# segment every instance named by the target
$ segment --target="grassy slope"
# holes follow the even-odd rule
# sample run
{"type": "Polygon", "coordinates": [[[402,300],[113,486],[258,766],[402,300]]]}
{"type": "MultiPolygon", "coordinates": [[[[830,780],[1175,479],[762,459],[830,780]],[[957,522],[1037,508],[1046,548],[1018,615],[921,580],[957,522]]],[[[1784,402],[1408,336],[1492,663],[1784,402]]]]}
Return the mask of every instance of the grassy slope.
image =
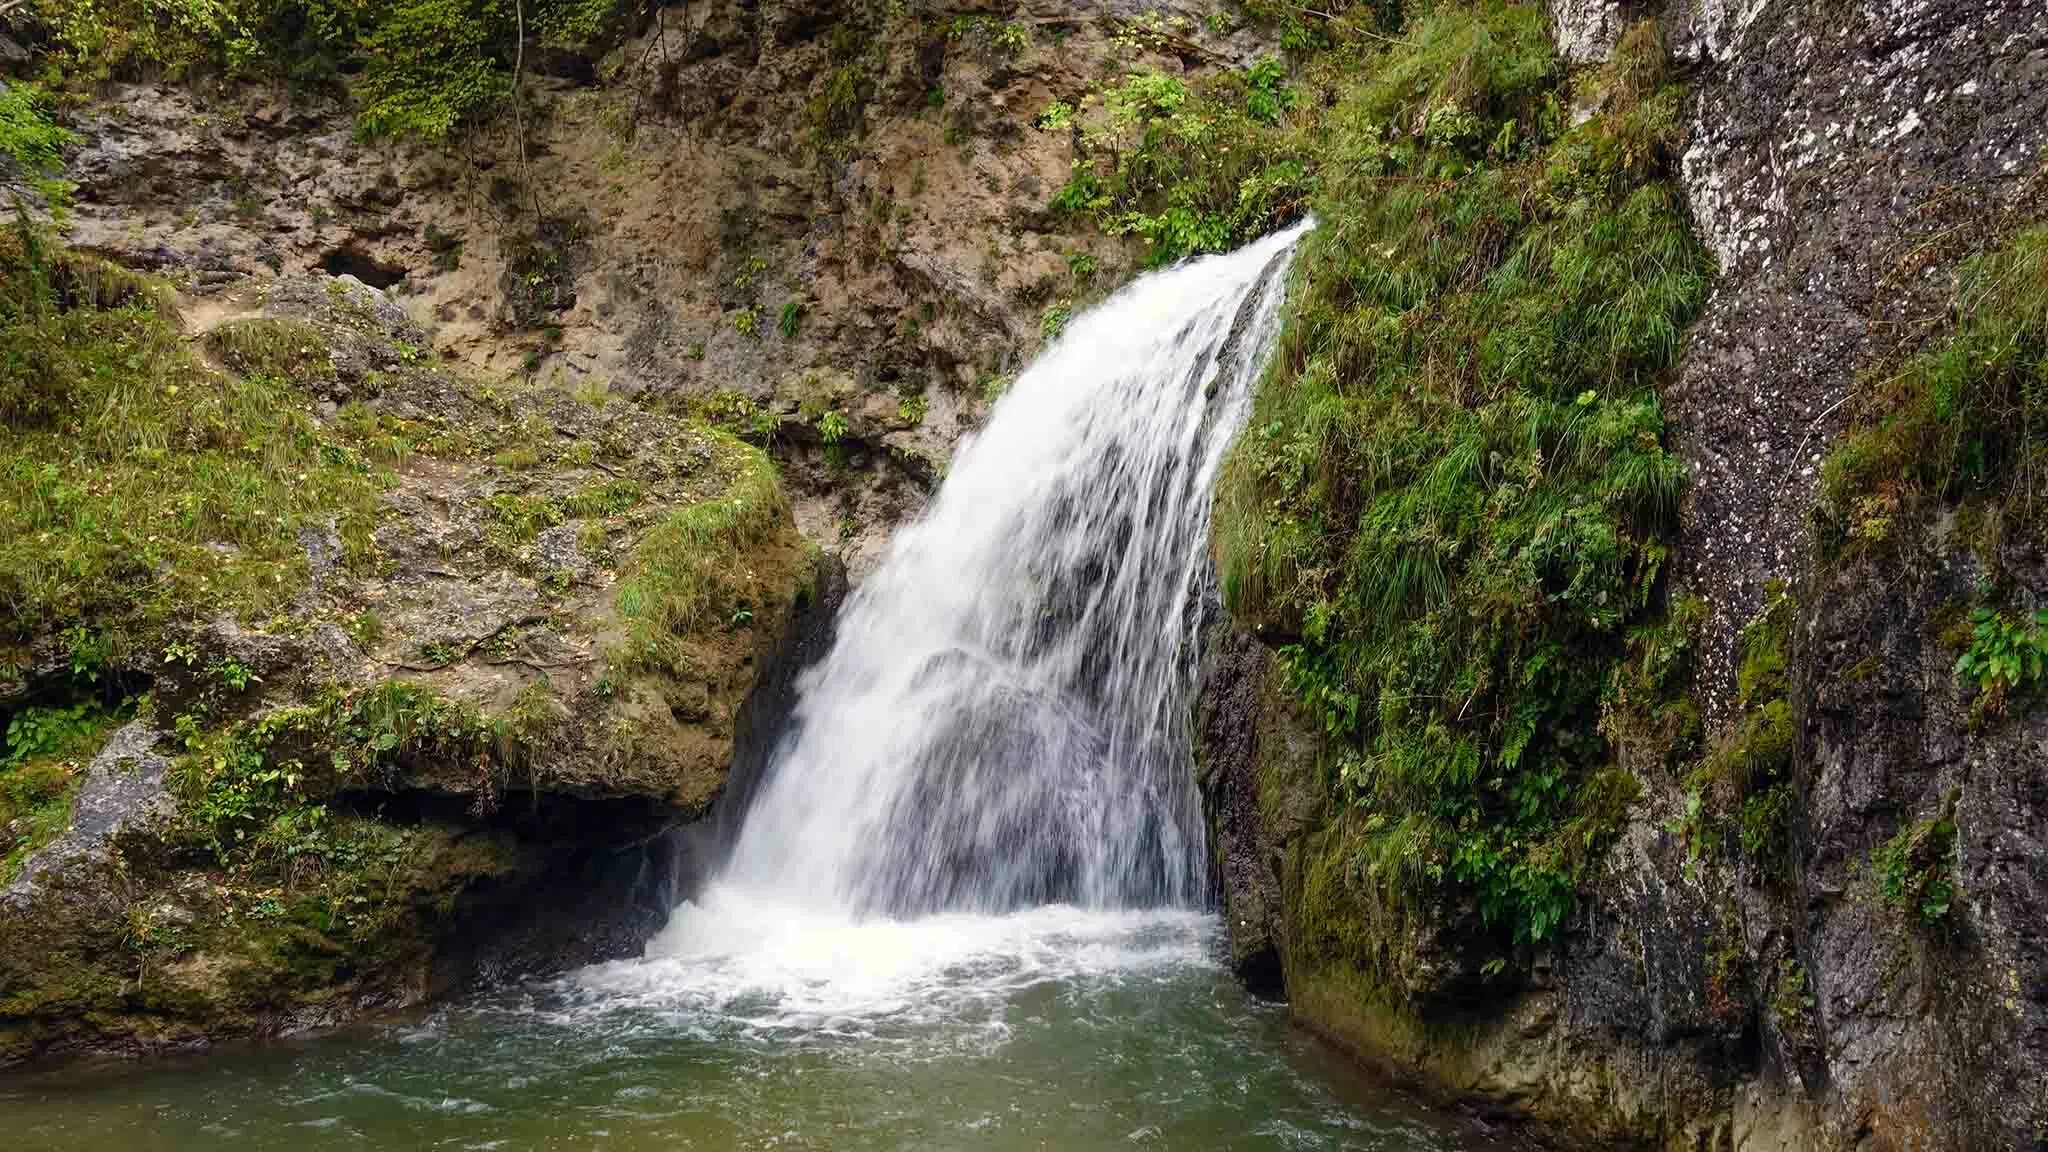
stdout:
{"type": "Polygon", "coordinates": [[[1305,869],[1302,948],[1320,958],[1403,980],[1402,925],[1417,910],[1474,917],[1498,968],[1556,932],[1636,785],[1618,765],[1619,709],[1663,707],[1672,655],[1661,586],[1683,475],[1665,447],[1656,391],[1711,273],[1669,182],[1679,93],[1661,80],[1661,52],[1647,28],[1632,34],[1612,66],[1572,88],[1554,57],[1541,7],[1492,2],[1441,5],[1415,16],[1396,41],[1350,64],[1324,129],[1315,233],[1305,243],[1281,348],[1222,484],[1216,534],[1227,602],[1241,620],[1287,638],[1281,662],[1299,704],[1322,726],[1333,753],[1327,783],[1343,813],[1305,869]],[[1594,112],[1575,126],[1566,108],[1576,99],[1594,112]]]}

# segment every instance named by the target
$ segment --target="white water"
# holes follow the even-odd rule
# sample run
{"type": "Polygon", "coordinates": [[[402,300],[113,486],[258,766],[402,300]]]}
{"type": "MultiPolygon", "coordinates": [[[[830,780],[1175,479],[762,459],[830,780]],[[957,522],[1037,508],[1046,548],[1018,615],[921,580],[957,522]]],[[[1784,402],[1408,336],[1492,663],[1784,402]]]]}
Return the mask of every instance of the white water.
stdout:
{"type": "Polygon", "coordinates": [[[648,945],[645,959],[587,969],[578,983],[607,1003],[779,1034],[870,1037],[902,1025],[1000,1019],[982,1009],[1038,982],[1134,979],[1156,968],[1205,964],[1212,950],[1205,848],[1185,729],[1196,674],[1211,488],[1273,337],[1288,256],[1306,224],[1237,251],[1145,276],[1073,322],[999,401],[981,434],[960,448],[939,494],[842,610],[833,649],[810,673],[723,872],[648,945]]]}

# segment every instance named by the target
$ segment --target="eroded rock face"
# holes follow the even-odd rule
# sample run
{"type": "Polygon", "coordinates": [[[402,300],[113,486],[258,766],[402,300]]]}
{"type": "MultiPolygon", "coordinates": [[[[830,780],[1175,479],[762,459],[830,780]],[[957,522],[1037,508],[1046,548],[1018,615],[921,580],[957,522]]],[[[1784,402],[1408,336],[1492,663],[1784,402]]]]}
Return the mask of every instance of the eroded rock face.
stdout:
{"type": "Polygon", "coordinates": [[[878,560],[891,528],[919,508],[956,442],[1039,341],[1046,308],[1085,300],[1133,272],[1131,247],[1055,217],[1048,205],[1071,174],[1069,133],[1034,126],[1054,100],[1076,101],[1104,76],[1144,67],[1178,74],[1246,64],[1271,49],[1252,28],[1218,34],[1192,0],[1079,7],[1051,2],[930,14],[899,6],[787,0],[662,6],[645,32],[603,60],[534,80],[524,161],[505,120],[453,151],[362,143],[342,104],[262,89],[199,93],[173,84],[124,87],[85,111],[69,173],[77,182],[73,241],[132,266],[155,268],[201,293],[244,278],[327,271],[390,290],[415,317],[434,319],[434,349],[488,376],[559,378],[568,386],[711,398],[739,425],[770,418],[802,532],[844,556],[856,579],[878,560]],[[1123,20],[1176,21],[1170,45],[1117,36],[1123,20]],[[820,421],[830,411],[845,419],[828,438],[820,421]]]}
{"type": "Polygon", "coordinates": [[[805,638],[821,628],[818,555],[802,543],[767,458],[723,432],[619,398],[547,385],[486,386],[434,364],[430,336],[385,294],[350,278],[308,275],[239,282],[190,305],[193,342],[226,374],[286,373],[310,394],[313,422],[353,430],[330,446],[382,471],[381,502],[367,525],[332,522],[300,533],[305,567],[295,595],[277,616],[170,621],[164,637],[107,674],[151,685],[146,717],[117,731],[83,776],[68,830],[34,852],[0,898],[0,1063],[62,1050],[146,1051],[228,1035],[306,1029],[420,1001],[475,973],[526,973],[625,954],[657,930],[677,895],[678,857],[669,832],[706,816],[723,790],[738,745],[774,718],[752,702],[757,681],[786,686],[805,638]]]}
{"type": "Polygon", "coordinates": [[[1862,377],[1916,337],[1947,302],[1949,268],[2027,194],[2048,155],[2048,1],[2014,0],[1966,3],[1896,0],[1825,4],[1772,0],[1678,0],[1658,14],[1674,53],[1694,66],[1682,177],[1697,229],[1720,263],[1721,279],[1687,342],[1681,372],[1664,396],[1674,444],[1691,468],[1681,575],[1708,602],[1712,618],[1702,652],[1704,703],[1718,717],[1732,692],[1734,634],[1761,609],[1766,583],[1804,572],[1806,520],[1823,455],[1853,413],[1850,399],[1862,377]]]}

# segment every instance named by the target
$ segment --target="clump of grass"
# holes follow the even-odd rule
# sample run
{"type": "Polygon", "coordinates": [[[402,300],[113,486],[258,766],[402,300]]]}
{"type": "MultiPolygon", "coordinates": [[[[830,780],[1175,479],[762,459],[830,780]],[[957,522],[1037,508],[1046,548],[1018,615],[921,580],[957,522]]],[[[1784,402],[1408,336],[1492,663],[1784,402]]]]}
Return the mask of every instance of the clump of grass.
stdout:
{"type": "Polygon", "coordinates": [[[356,450],[306,415],[311,398],[291,380],[267,371],[241,375],[213,371],[196,359],[144,285],[84,257],[50,248],[30,232],[0,241],[0,505],[9,512],[0,522],[0,648],[65,634],[102,664],[152,657],[157,634],[167,621],[228,611],[249,618],[269,613],[295,593],[304,580],[305,559],[296,537],[301,528],[337,523],[350,559],[366,557],[380,489],[376,473],[356,450]]]}
{"type": "Polygon", "coordinates": [[[1641,81],[1656,72],[1624,52],[1601,78],[1609,95],[1587,123],[1568,125],[1559,69],[1541,7],[1490,0],[1427,9],[1392,43],[1342,61],[1344,96],[1322,121],[1315,165],[1317,230],[1303,242],[1283,336],[1220,486],[1216,530],[1224,597],[1240,619],[1281,638],[1284,680],[1333,746],[1336,790],[1348,808],[1341,875],[1355,905],[1411,910],[1468,900],[1504,963],[1557,933],[1636,788],[1608,735],[1659,726],[1667,752],[1684,722],[1616,723],[1616,708],[1662,706],[1678,638],[1656,640],[1683,470],[1667,449],[1655,385],[1675,362],[1680,331],[1701,304],[1710,268],[1672,184],[1677,92],[1641,81]]]}
{"type": "Polygon", "coordinates": [[[204,345],[232,370],[244,374],[265,373],[291,382],[331,378],[334,370],[326,338],[312,325],[300,320],[258,318],[226,322],[206,332],[204,345]]]}
{"type": "Polygon", "coordinates": [[[624,569],[615,604],[626,625],[626,641],[615,661],[628,669],[686,673],[685,641],[691,634],[726,625],[742,608],[756,577],[746,554],[774,539],[789,513],[772,464],[758,449],[719,433],[719,450],[737,462],[732,481],[720,497],[680,507],[645,532],[624,569]]]}
{"type": "Polygon", "coordinates": [[[1965,262],[1957,273],[1951,333],[1870,387],[1864,399],[1868,418],[1834,450],[1824,467],[1816,515],[1821,548],[1836,556],[1889,541],[1898,522],[1931,500],[2002,513],[1981,521],[2038,534],[2048,521],[2048,367],[2048,224],[2019,230],[2000,246],[1965,262]]]}

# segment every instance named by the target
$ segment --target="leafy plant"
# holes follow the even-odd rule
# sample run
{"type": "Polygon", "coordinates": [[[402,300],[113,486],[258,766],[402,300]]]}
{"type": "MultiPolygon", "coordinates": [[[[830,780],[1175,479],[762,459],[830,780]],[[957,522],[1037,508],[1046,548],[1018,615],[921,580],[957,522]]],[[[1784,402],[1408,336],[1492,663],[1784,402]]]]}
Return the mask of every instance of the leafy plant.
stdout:
{"type": "Polygon", "coordinates": [[[0,884],[12,881],[29,856],[64,832],[71,822],[73,799],[88,766],[108,730],[127,716],[128,705],[109,707],[96,698],[64,704],[27,706],[16,710],[7,722],[4,744],[0,744],[0,884]]]}
{"type": "Polygon", "coordinates": [[[1937,928],[1950,924],[1958,894],[1954,879],[1957,831],[1954,816],[1955,797],[1951,793],[1937,814],[1904,827],[1873,855],[1873,866],[1878,879],[1880,894],[1885,903],[1916,918],[1924,927],[1937,928]]]}
{"type": "Polygon", "coordinates": [[[994,33],[993,44],[996,49],[1007,55],[1014,57],[1023,55],[1031,46],[1031,34],[1028,26],[1017,22],[1005,22],[994,33]]]}
{"type": "Polygon", "coordinates": [[[237,659],[230,657],[225,657],[213,665],[213,674],[224,684],[238,693],[243,692],[253,683],[260,683],[261,679],[237,659]]]}
{"type": "Polygon", "coordinates": [[[818,417],[817,426],[821,441],[827,445],[836,445],[843,441],[850,431],[850,424],[847,417],[841,412],[835,409],[826,411],[818,417]]]}
{"type": "Polygon", "coordinates": [[[59,178],[63,150],[75,142],[75,135],[55,124],[48,115],[49,97],[35,85],[16,80],[0,89],[0,157],[7,161],[0,183],[13,194],[17,210],[23,207],[23,192],[30,193],[53,205],[61,206],[68,192],[68,184],[59,178]]]}
{"type": "Polygon", "coordinates": [[[898,406],[898,417],[902,423],[914,427],[923,424],[928,411],[928,398],[922,393],[902,398],[898,406]]]}
{"type": "Polygon", "coordinates": [[[1072,125],[1074,110],[1072,105],[1063,101],[1054,101],[1037,117],[1035,123],[1040,130],[1054,132],[1068,131],[1072,125]]]}
{"type": "Polygon", "coordinates": [[[1058,103],[1040,117],[1040,127],[1065,127],[1078,121],[1077,152],[1070,180],[1053,196],[1052,208],[1061,214],[1089,219],[1107,233],[1142,237],[1155,266],[1195,253],[1223,251],[1253,237],[1299,211],[1308,185],[1306,161],[1315,151],[1309,131],[1285,132],[1281,115],[1293,100],[1279,62],[1268,60],[1245,72],[1189,83],[1179,77],[1151,71],[1133,72],[1101,93],[1100,103],[1085,116],[1058,103]]]}
{"type": "Polygon", "coordinates": [[[2048,671],[2048,609],[2038,610],[2031,617],[2017,620],[1987,606],[1978,606],[1972,613],[1971,642],[1955,663],[1955,676],[1976,682],[1979,708],[1994,714],[2003,712],[2012,698],[2033,688],[2048,671]]]}
{"type": "Polygon", "coordinates": [[[792,298],[782,305],[778,322],[778,330],[785,339],[790,339],[796,336],[802,324],[806,310],[805,302],[798,298],[792,298]]]}
{"type": "Polygon", "coordinates": [[[1247,70],[1244,81],[1246,92],[1246,108],[1253,118],[1269,124],[1278,124],[1282,114],[1295,102],[1295,94],[1286,84],[1286,67],[1275,57],[1263,57],[1247,70]]]}

